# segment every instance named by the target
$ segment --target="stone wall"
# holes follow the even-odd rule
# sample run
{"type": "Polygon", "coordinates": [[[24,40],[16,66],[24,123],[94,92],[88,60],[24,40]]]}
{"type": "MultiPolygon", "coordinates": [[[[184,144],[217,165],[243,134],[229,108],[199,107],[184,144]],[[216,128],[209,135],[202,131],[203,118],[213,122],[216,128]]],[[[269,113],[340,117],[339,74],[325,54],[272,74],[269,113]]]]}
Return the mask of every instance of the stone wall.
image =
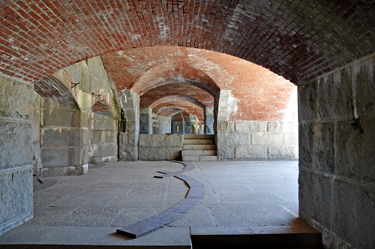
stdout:
{"type": "Polygon", "coordinates": [[[139,160],[151,161],[153,160],[158,161],[156,160],[175,159],[180,159],[181,155],[181,150],[183,149],[184,137],[183,135],[179,135],[175,134],[171,135],[153,135],[139,134],[139,160]]]}
{"type": "Polygon", "coordinates": [[[117,120],[102,114],[98,113],[92,113],[91,126],[91,161],[94,162],[118,161],[118,147],[117,143],[118,137],[117,120]]]}
{"type": "Polygon", "coordinates": [[[375,55],[362,59],[321,77],[304,86],[299,86],[299,141],[300,165],[299,182],[299,210],[301,218],[323,231],[325,248],[372,248],[375,244],[375,120],[375,55]]]}
{"type": "Polygon", "coordinates": [[[9,230],[19,225],[33,217],[33,191],[32,168],[33,158],[32,117],[33,85],[25,82],[2,75],[0,75],[0,146],[1,150],[0,157],[0,235],[9,230]]]}
{"type": "Polygon", "coordinates": [[[61,105],[46,99],[41,98],[40,101],[41,106],[40,147],[40,163],[43,165],[39,172],[40,176],[44,177],[66,175],[78,175],[87,171],[88,156],[84,151],[82,138],[81,119],[81,114],[80,110],[76,104],[72,103],[65,105],[61,105]]]}
{"type": "Polygon", "coordinates": [[[217,129],[216,139],[218,160],[298,160],[298,126],[297,122],[283,122],[251,121],[225,121],[223,122],[218,122],[217,129]]]}

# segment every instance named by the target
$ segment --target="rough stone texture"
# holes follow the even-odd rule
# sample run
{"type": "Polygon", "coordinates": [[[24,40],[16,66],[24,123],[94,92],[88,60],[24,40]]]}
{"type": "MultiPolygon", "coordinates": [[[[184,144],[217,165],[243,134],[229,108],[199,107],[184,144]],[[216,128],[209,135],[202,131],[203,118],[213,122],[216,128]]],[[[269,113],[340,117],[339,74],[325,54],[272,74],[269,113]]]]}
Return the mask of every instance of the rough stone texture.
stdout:
{"type": "Polygon", "coordinates": [[[32,124],[28,123],[19,122],[19,123],[8,120],[4,120],[0,119],[0,146],[1,150],[0,157],[0,170],[3,169],[26,165],[32,165],[33,153],[32,148],[32,124]]]}
{"type": "Polygon", "coordinates": [[[375,77],[373,75],[374,55],[354,62],[319,79],[315,80],[307,87],[299,91],[300,121],[299,130],[300,152],[299,204],[300,217],[307,221],[323,232],[323,240],[325,247],[334,249],[343,248],[371,248],[375,243],[375,239],[372,234],[375,229],[375,208],[374,204],[375,192],[375,170],[373,166],[375,161],[375,117],[373,109],[375,77]]]}
{"type": "Polygon", "coordinates": [[[1,105],[0,113],[0,117],[16,118],[21,119],[32,119],[32,113],[30,112],[30,108],[32,104],[33,100],[33,88],[30,84],[19,83],[15,80],[8,77],[4,77],[0,75],[0,107],[1,105]]]}
{"type": "Polygon", "coordinates": [[[73,146],[77,144],[80,144],[80,136],[81,130],[78,128],[65,128],[59,127],[61,128],[56,128],[42,129],[41,140],[41,145],[45,147],[46,146],[73,146]]]}
{"type": "Polygon", "coordinates": [[[53,167],[76,166],[80,166],[82,165],[81,154],[81,148],[79,147],[67,147],[63,146],[65,147],[42,147],[41,150],[41,159],[43,163],[43,168],[53,167]]]}
{"type": "Polygon", "coordinates": [[[248,159],[257,160],[296,160],[298,157],[298,141],[297,122],[295,121],[282,122],[278,121],[226,121],[217,123],[218,132],[216,136],[217,150],[219,160],[244,160],[248,159]]]}
{"type": "Polygon", "coordinates": [[[33,217],[32,169],[33,157],[32,115],[33,95],[33,85],[18,81],[2,75],[0,75],[0,175],[0,235],[33,217]]]}
{"type": "Polygon", "coordinates": [[[139,134],[137,133],[123,132],[119,132],[119,140],[118,138],[119,144],[118,143],[119,149],[119,160],[125,161],[129,160],[130,161],[134,161],[138,160],[138,138],[139,134]]]}
{"type": "Polygon", "coordinates": [[[0,170],[0,187],[1,191],[0,198],[0,235],[14,227],[19,225],[33,217],[33,190],[32,171],[31,167],[10,171],[0,170]]]}
{"type": "Polygon", "coordinates": [[[235,159],[262,159],[267,157],[267,147],[265,146],[240,146],[235,148],[235,159]]]}
{"type": "Polygon", "coordinates": [[[183,147],[184,140],[184,136],[175,134],[171,135],[150,135],[144,134],[139,136],[139,160],[157,160],[176,159],[180,158],[183,147]]]}

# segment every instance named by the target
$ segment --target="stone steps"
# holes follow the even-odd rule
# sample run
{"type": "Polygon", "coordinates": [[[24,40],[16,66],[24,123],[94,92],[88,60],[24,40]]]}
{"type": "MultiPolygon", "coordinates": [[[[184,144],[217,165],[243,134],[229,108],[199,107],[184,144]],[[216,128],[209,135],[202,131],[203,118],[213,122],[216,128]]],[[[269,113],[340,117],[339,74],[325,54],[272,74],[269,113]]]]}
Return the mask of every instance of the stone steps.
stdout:
{"type": "Polygon", "coordinates": [[[183,146],[183,150],[216,150],[216,145],[196,145],[188,144],[184,144],[183,146]]]}
{"type": "Polygon", "coordinates": [[[198,161],[217,161],[217,156],[182,156],[183,161],[191,162],[198,161]]]}
{"type": "Polygon", "coordinates": [[[184,137],[186,139],[214,139],[214,135],[210,135],[196,134],[185,134],[184,137]]]}
{"type": "Polygon", "coordinates": [[[183,150],[182,152],[182,156],[216,156],[216,150],[183,150]]]}
{"type": "Polygon", "coordinates": [[[182,153],[181,152],[182,157],[182,161],[217,161],[216,146],[214,143],[214,135],[202,135],[188,134],[184,136],[184,143],[182,153]]]}
{"type": "Polygon", "coordinates": [[[200,144],[204,144],[213,145],[214,143],[212,139],[186,139],[185,137],[184,144],[196,144],[196,145],[200,144]]]}

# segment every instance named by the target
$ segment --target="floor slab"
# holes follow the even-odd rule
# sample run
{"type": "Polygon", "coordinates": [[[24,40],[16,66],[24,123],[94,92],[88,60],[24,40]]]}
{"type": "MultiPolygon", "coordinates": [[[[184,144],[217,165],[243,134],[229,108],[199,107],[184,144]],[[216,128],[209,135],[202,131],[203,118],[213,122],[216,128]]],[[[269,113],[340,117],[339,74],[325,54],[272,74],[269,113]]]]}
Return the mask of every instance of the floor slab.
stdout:
{"type": "Polygon", "coordinates": [[[48,182],[57,182],[45,188],[38,187],[34,193],[34,218],[23,225],[6,233],[0,237],[0,245],[23,242],[68,243],[63,239],[72,236],[72,243],[103,243],[129,243],[133,245],[140,243],[157,245],[159,242],[174,245],[178,240],[183,247],[188,244],[190,230],[211,233],[232,233],[238,231],[253,233],[266,233],[270,231],[277,233],[308,231],[308,225],[298,218],[298,161],[266,162],[251,161],[219,162],[194,162],[195,169],[185,174],[201,182],[206,189],[205,198],[198,206],[180,218],[159,230],[133,240],[116,234],[116,229],[127,226],[162,212],[185,198],[189,190],[187,184],[174,177],[154,178],[158,170],[173,172],[183,169],[183,165],[168,161],[148,162],[138,161],[136,162],[115,162],[105,163],[95,167],[90,167],[88,174],[80,176],[71,176],[48,178],[48,182]],[[166,240],[161,242],[160,237],[166,240]]]}

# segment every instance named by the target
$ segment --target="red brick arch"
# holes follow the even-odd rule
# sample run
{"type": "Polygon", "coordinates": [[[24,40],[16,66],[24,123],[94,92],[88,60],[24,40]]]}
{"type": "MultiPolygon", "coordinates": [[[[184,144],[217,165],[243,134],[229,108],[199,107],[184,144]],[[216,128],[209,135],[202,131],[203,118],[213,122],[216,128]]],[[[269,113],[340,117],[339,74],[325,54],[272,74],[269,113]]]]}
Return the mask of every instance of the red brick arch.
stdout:
{"type": "Polygon", "coordinates": [[[173,83],[178,84],[182,84],[191,85],[199,88],[205,91],[214,96],[219,92],[220,88],[216,84],[206,73],[183,62],[168,62],[161,64],[157,65],[150,69],[140,77],[138,81],[131,87],[132,90],[142,96],[146,92],[154,88],[165,85],[173,83]]]}
{"type": "Polygon", "coordinates": [[[160,110],[164,110],[161,108],[168,107],[177,108],[184,111],[190,115],[195,115],[198,117],[199,121],[204,121],[204,111],[201,106],[197,105],[198,104],[189,99],[184,98],[180,96],[169,96],[155,102],[151,107],[154,113],[165,116],[160,110]]]}
{"type": "Polygon", "coordinates": [[[161,116],[172,117],[178,114],[179,113],[183,112],[186,113],[184,109],[183,111],[182,109],[171,106],[164,106],[159,109],[158,108],[158,112],[157,114],[161,116]]]}
{"type": "Polygon", "coordinates": [[[168,96],[161,98],[160,98],[152,103],[150,106],[152,109],[156,107],[165,103],[168,103],[175,102],[176,104],[182,102],[190,102],[190,103],[198,106],[203,109],[205,106],[201,102],[194,98],[188,96],[174,95],[170,95],[172,96],[168,96]]]}
{"type": "Polygon", "coordinates": [[[207,107],[214,107],[214,98],[210,94],[203,90],[197,87],[189,85],[183,84],[168,84],[166,85],[160,86],[152,89],[142,95],[140,99],[140,106],[149,106],[157,100],[164,97],[176,95],[185,96],[193,98],[197,100],[207,107]]]}
{"type": "Polygon", "coordinates": [[[60,69],[91,57],[121,50],[159,45],[167,45],[200,48],[229,54],[255,63],[271,70],[296,84],[301,84],[351,61],[369,54],[375,52],[375,39],[372,34],[375,21],[375,3],[371,1],[328,1],[324,0],[310,1],[291,1],[287,0],[269,1],[230,0],[210,1],[193,0],[175,1],[154,0],[124,1],[117,0],[109,1],[67,0],[55,1],[51,0],[39,1],[0,1],[0,45],[1,57],[0,72],[12,76],[31,82],[36,82],[60,69]]]}

